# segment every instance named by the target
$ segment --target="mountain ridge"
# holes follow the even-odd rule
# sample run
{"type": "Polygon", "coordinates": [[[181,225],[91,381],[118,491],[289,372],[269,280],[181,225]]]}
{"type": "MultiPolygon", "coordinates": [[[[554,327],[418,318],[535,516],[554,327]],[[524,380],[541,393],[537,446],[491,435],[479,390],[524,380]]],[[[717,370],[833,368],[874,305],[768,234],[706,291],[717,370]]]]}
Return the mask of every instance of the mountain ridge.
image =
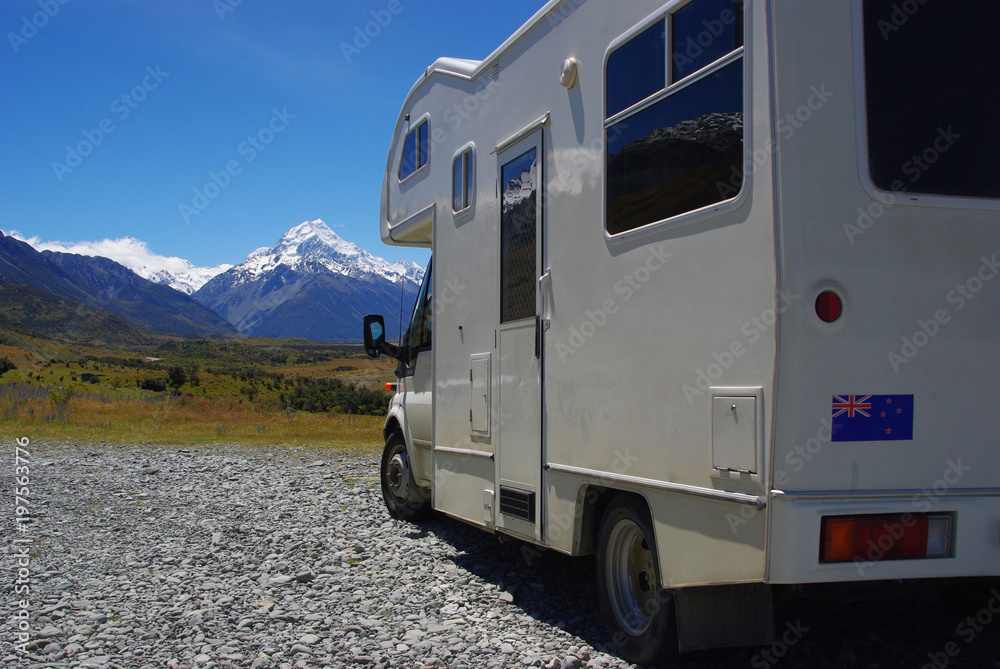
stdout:
{"type": "Polygon", "coordinates": [[[342,239],[320,219],[293,226],[273,247],[262,247],[250,253],[244,262],[211,279],[195,293],[194,297],[223,317],[243,335],[279,337],[298,336],[320,340],[360,339],[363,314],[376,312],[390,314],[390,320],[398,320],[401,291],[403,302],[412,305],[424,270],[414,263],[399,261],[391,263],[368,252],[356,244],[342,239]]]}

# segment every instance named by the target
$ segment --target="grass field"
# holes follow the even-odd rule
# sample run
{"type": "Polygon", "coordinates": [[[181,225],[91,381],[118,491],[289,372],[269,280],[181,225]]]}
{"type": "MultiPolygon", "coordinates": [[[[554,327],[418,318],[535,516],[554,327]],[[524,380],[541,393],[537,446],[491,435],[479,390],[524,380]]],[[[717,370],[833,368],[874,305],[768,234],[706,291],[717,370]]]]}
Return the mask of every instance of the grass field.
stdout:
{"type": "Polygon", "coordinates": [[[216,443],[310,446],[378,452],[382,446],[382,416],[348,414],[337,407],[317,413],[294,410],[292,398],[312,381],[338,379],[369,394],[380,393],[384,383],[393,379],[394,360],[368,360],[357,348],[316,344],[299,340],[245,340],[237,342],[184,342],[146,351],[117,351],[47,343],[44,349],[38,346],[0,346],[0,358],[8,358],[18,366],[0,378],[0,437],[7,441],[23,437],[41,441],[50,440],[115,443],[153,443],[169,445],[199,445],[216,443]],[[147,378],[169,383],[171,369],[183,368],[186,382],[160,393],[139,388],[147,378]]]}

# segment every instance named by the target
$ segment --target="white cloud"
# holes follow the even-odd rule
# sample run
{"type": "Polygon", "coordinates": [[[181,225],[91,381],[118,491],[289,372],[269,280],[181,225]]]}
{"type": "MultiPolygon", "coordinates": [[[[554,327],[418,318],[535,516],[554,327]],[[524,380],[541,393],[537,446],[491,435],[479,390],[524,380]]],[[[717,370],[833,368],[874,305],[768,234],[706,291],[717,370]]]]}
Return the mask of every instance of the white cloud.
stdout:
{"type": "MultiPolygon", "coordinates": [[[[28,238],[15,230],[3,233],[29,244],[38,251],[49,251],[108,258],[122,264],[145,278],[153,280],[162,280],[157,275],[163,272],[182,279],[181,284],[193,284],[195,289],[215,275],[228,269],[232,265],[224,265],[214,268],[198,268],[185,259],[159,255],[151,251],[146,242],[130,237],[97,241],[67,242],[43,242],[36,236],[28,238]]],[[[172,280],[171,285],[186,292],[193,292],[189,286],[182,287],[172,280]]]]}

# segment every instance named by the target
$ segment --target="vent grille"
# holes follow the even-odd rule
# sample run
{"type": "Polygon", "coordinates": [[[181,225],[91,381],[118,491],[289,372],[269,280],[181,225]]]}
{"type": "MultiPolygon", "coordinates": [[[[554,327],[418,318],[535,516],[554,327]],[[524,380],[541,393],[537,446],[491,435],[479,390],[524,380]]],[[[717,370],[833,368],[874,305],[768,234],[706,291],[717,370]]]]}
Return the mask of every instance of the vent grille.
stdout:
{"type": "Polygon", "coordinates": [[[493,80],[498,80],[500,71],[500,66],[499,61],[495,61],[492,66],[492,76],[493,80]]]}
{"type": "Polygon", "coordinates": [[[522,519],[530,523],[535,523],[535,493],[505,486],[501,486],[500,491],[500,513],[522,519]]]}

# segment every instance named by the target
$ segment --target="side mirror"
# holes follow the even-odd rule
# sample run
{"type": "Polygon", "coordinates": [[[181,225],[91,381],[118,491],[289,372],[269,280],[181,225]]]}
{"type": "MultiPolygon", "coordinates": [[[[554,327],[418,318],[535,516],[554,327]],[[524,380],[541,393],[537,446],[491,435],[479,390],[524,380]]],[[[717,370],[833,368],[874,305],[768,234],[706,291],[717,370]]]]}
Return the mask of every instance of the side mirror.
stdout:
{"type": "Polygon", "coordinates": [[[385,329],[384,320],[381,315],[367,315],[364,319],[364,346],[366,354],[371,358],[377,359],[383,351],[386,343],[385,338],[385,329]]]}

